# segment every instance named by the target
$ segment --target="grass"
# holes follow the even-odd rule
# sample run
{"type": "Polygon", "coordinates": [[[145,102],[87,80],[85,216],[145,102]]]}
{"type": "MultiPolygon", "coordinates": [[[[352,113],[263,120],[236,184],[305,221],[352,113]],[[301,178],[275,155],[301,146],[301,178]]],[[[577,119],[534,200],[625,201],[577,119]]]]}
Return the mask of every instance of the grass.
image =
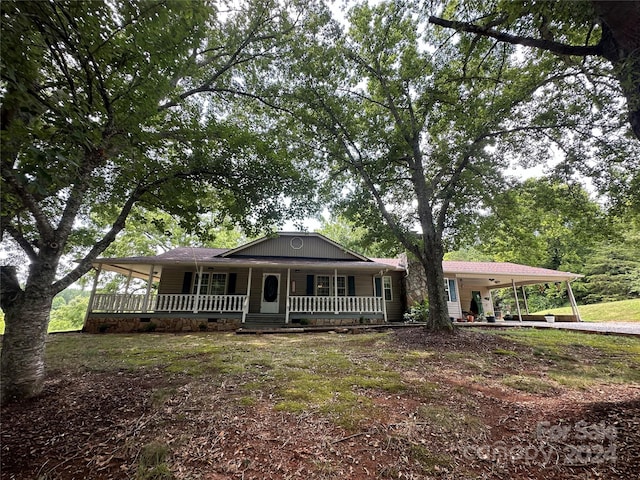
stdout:
{"type": "MultiPolygon", "coordinates": [[[[294,413],[314,412],[327,416],[337,424],[349,429],[355,428],[369,415],[377,414],[370,398],[370,391],[385,394],[412,393],[429,400],[438,400],[438,388],[425,371],[426,366],[437,358],[430,349],[401,351],[387,348],[388,334],[341,335],[259,336],[252,337],[221,334],[196,333],[181,335],[153,334],[127,335],[70,335],[50,337],[47,349],[48,368],[52,370],[86,370],[99,372],[155,370],[170,378],[175,376],[207,379],[234,378],[241,386],[236,403],[249,407],[265,396],[273,397],[275,410],[294,413]],[[407,371],[421,372],[422,377],[405,375],[407,371]]],[[[523,360],[545,364],[546,374],[524,376],[517,372],[505,373],[498,379],[501,383],[517,390],[539,394],[549,394],[559,385],[582,389],[598,383],[640,383],[640,342],[633,338],[587,334],[555,330],[522,329],[493,332],[531,349],[528,355],[517,349],[494,349],[483,355],[468,355],[462,350],[438,355],[456,369],[465,371],[475,379],[490,378],[505,359],[523,360]]],[[[153,401],[160,404],[171,392],[162,390],[153,401]]]]}
{"type": "MultiPolygon", "coordinates": [[[[556,383],[573,388],[584,388],[599,383],[640,383],[640,343],[636,338],[581,333],[555,330],[545,330],[532,329],[528,330],[514,330],[495,332],[499,335],[532,347],[532,356],[549,363],[548,377],[556,383]]],[[[531,392],[539,389],[538,392],[550,391],[552,384],[545,382],[540,384],[524,377],[507,379],[503,382],[517,389],[531,392]]]]}
{"type": "MultiPolygon", "coordinates": [[[[634,322],[640,322],[640,299],[627,300],[612,302],[587,305],[579,305],[580,315],[584,321],[595,322],[611,322],[615,321],[634,322]]],[[[571,306],[553,309],[533,313],[539,316],[548,312],[558,315],[572,314],[571,306]]]]}
{"type": "MultiPolygon", "coordinates": [[[[47,367],[51,378],[82,377],[96,382],[119,375],[154,380],[147,397],[157,425],[145,427],[145,438],[136,447],[135,480],[169,480],[189,445],[201,447],[202,456],[210,450],[199,437],[221,439],[221,431],[230,436],[242,435],[244,419],[271,419],[264,437],[275,446],[287,443],[287,433],[273,426],[318,425],[318,442],[326,436],[325,425],[344,430],[327,437],[336,449],[351,443],[361,452],[378,445],[375,455],[391,454],[397,463],[388,462],[370,478],[398,478],[410,463],[423,475],[436,476],[457,466],[448,448],[460,442],[476,445],[488,438],[496,425],[494,415],[487,415],[487,405],[500,416],[512,410],[523,392],[529,397],[548,398],[571,391],[591,394],[612,384],[640,385],[640,342],[633,338],[543,329],[508,329],[481,333],[501,337],[500,348],[462,347],[453,342],[445,348],[397,345],[393,333],[276,335],[239,336],[231,333],[67,335],[50,336],[47,345],[47,367]],[[506,390],[511,403],[493,402],[493,397],[501,399],[506,390]],[[215,424],[222,430],[201,430],[215,424]]],[[[329,456],[310,459],[316,470],[309,478],[337,478],[340,473],[337,457],[329,456]]],[[[457,478],[474,478],[461,471],[456,469],[457,478]]],[[[482,337],[492,344],[494,339],[482,337]]]]}

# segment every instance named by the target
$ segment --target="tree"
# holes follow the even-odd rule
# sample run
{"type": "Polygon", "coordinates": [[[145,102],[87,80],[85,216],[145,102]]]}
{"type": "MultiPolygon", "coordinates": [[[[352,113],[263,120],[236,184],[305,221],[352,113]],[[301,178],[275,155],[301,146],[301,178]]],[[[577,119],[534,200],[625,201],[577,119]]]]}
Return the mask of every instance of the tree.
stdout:
{"type": "MultiPolygon", "coordinates": [[[[420,20],[417,6],[407,1],[355,6],[348,14],[348,32],[344,35],[329,27],[322,34],[304,41],[305,51],[295,53],[303,59],[292,67],[296,72],[288,77],[300,79],[291,88],[291,102],[297,105],[296,116],[307,129],[305,141],[315,145],[326,178],[333,183],[337,177],[343,179],[334,195],[343,211],[356,212],[358,222],[370,229],[387,228],[409,252],[421,262],[427,276],[430,330],[450,330],[441,261],[446,245],[455,245],[457,233],[473,224],[494,193],[508,181],[501,172],[511,164],[533,165],[551,158],[550,144],[559,143],[567,155],[593,158],[604,142],[590,134],[604,124],[590,113],[591,103],[574,97],[570,86],[559,84],[568,75],[557,68],[557,62],[540,56],[534,66],[524,70],[514,48],[506,44],[498,48],[488,39],[449,41],[420,20]],[[327,175],[327,163],[333,167],[327,175]]],[[[618,138],[616,145],[607,144],[607,156],[626,159],[626,143],[618,138]]],[[[608,110],[602,117],[611,121],[608,110]]]]}
{"type": "Polygon", "coordinates": [[[547,268],[582,273],[585,260],[599,243],[610,236],[613,229],[612,223],[603,207],[590,198],[586,190],[578,183],[567,183],[551,178],[532,178],[497,195],[491,205],[491,213],[481,219],[479,235],[483,240],[478,248],[498,261],[506,261],[547,268]]]}
{"type": "Polygon", "coordinates": [[[629,114],[628,120],[636,137],[640,139],[640,3],[633,1],[596,0],[569,2],[536,2],[529,0],[478,3],[462,2],[451,3],[444,13],[460,20],[450,20],[433,15],[428,18],[431,23],[460,31],[492,38],[498,41],[535,48],[556,54],[568,65],[575,65],[577,57],[597,57],[605,59],[610,63],[626,101],[629,114]]]}
{"type": "MultiPolygon", "coordinates": [[[[640,25],[640,2],[599,0],[567,2],[539,2],[523,0],[518,1],[478,2],[451,2],[437,15],[428,16],[431,23],[458,31],[470,33],[466,38],[490,38],[497,44],[508,44],[522,46],[523,69],[529,69],[540,56],[550,56],[566,68],[567,73],[583,71],[583,78],[578,80],[584,87],[575,93],[590,99],[595,110],[605,111],[612,108],[621,112],[626,109],[609,93],[612,88],[620,92],[626,102],[627,122],[636,138],[640,140],[640,38],[638,25],[640,25]]],[[[615,204],[617,211],[632,210],[640,213],[640,197],[636,193],[640,187],[640,154],[629,154],[624,163],[600,161],[594,165],[577,156],[568,157],[570,168],[592,178],[594,185],[615,204]]],[[[612,115],[608,121],[615,129],[620,121],[612,115]]],[[[567,80],[576,79],[575,74],[569,74],[567,80]]]]}
{"type": "Polygon", "coordinates": [[[285,9],[276,2],[250,0],[227,7],[225,2],[147,1],[112,2],[2,2],[2,150],[1,157],[2,191],[1,229],[3,241],[13,241],[26,253],[30,262],[27,280],[21,285],[14,267],[1,267],[1,304],[7,324],[1,356],[2,377],[1,402],[37,395],[43,386],[45,339],[53,297],[88,272],[92,261],[112,243],[136,206],[151,211],[163,209],[191,229],[197,229],[205,212],[215,212],[253,230],[280,220],[284,196],[291,202],[290,213],[305,205],[295,200],[313,191],[312,183],[304,178],[283,145],[269,139],[274,138],[271,125],[250,121],[246,105],[237,105],[243,98],[255,100],[251,88],[263,79],[279,45],[303,18],[292,2],[285,9]],[[60,260],[70,255],[80,259],[65,269],[60,260]]]}
{"type": "Polygon", "coordinates": [[[585,277],[576,283],[576,297],[584,303],[595,303],[622,300],[633,298],[640,298],[640,229],[637,221],[626,219],[618,219],[615,233],[597,245],[592,253],[586,259],[583,271],[585,277]]]}
{"type": "Polygon", "coordinates": [[[316,231],[322,234],[342,245],[365,256],[377,258],[394,257],[403,252],[395,237],[391,236],[384,237],[379,230],[367,228],[363,227],[359,222],[351,221],[345,217],[340,215],[330,220],[323,219],[321,226],[316,231]]]}

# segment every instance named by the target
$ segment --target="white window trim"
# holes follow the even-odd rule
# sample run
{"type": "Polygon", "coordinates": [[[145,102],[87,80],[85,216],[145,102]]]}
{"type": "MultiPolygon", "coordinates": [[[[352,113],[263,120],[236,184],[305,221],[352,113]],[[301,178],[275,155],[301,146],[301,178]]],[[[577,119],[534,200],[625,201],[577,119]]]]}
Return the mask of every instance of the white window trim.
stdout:
{"type": "Polygon", "coordinates": [[[447,297],[447,301],[451,303],[454,303],[458,301],[457,283],[456,283],[455,279],[445,278],[444,281],[445,292],[447,297]],[[456,290],[456,299],[452,301],[450,286],[450,285],[452,281],[456,290]]]}
{"type": "Polygon", "coordinates": [[[203,271],[202,276],[207,275],[207,283],[200,286],[203,287],[206,285],[206,292],[201,293],[197,292],[199,272],[195,272],[195,275],[193,277],[192,294],[211,295],[212,288],[213,284],[213,275],[224,275],[224,293],[218,295],[225,295],[227,294],[229,274],[228,272],[221,272],[203,271]]]}
{"type": "Polygon", "coordinates": [[[390,276],[382,276],[382,295],[386,302],[393,302],[393,284],[392,277],[390,276]],[[387,290],[389,291],[389,297],[387,300],[387,296],[386,294],[387,290]],[[387,288],[387,284],[386,280],[388,280],[388,288],[387,288]]]}
{"type": "Polygon", "coordinates": [[[339,278],[344,278],[344,293],[342,294],[338,293],[337,297],[338,296],[342,297],[346,297],[348,292],[348,281],[346,275],[323,275],[314,275],[314,280],[315,296],[335,296],[335,290],[336,278],[341,279],[339,278]],[[318,277],[324,277],[328,278],[329,282],[328,289],[329,287],[329,293],[326,295],[318,295],[318,277]]]}

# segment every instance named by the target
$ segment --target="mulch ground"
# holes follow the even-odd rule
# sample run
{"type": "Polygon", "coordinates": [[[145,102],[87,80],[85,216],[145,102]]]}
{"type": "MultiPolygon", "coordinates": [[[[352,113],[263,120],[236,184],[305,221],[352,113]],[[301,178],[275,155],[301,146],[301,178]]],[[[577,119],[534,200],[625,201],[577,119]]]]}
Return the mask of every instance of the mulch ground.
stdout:
{"type": "MultiPolygon", "coordinates": [[[[633,479],[640,470],[640,391],[637,385],[601,385],[589,391],[566,390],[534,395],[509,389],[491,381],[480,382],[443,357],[444,353],[461,352],[468,356],[501,348],[516,351],[527,348],[500,338],[472,331],[452,336],[429,336],[420,329],[393,332],[397,351],[422,349],[437,352],[427,359],[427,371],[402,371],[406,377],[423,377],[426,385],[436,385],[432,405],[412,390],[396,393],[368,392],[377,413],[355,431],[346,431],[318,413],[291,414],[274,410],[275,400],[266,394],[251,405],[241,405],[238,386],[217,376],[207,380],[173,376],[152,369],[142,375],[129,372],[50,372],[43,394],[35,399],[3,407],[1,413],[1,479],[97,479],[162,478],[191,479],[361,479],[372,478],[427,479],[491,478],[496,479],[633,479]],[[143,445],[166,445],[168,472],[141,470],[143,445]],[[441,411],[451,418],[436,418],[441,411]]],[[[522,363],[517,356],[508,356],[499,367],[507,371],[533,371],[539,366],[522,363]]]]}

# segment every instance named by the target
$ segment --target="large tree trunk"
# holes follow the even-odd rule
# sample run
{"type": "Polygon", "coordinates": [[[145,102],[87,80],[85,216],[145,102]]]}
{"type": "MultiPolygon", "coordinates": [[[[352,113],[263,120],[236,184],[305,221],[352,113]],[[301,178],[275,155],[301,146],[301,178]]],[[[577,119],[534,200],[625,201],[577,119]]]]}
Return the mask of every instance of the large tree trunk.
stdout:
{"type": "Polygon", "coordinates": [[[32,265],[26,288],[21,289],[13,267],[1,267],[0,304],[5,314],[5,329],[0,356],[0,367],[2,374],[0,380],[0,404],[35,396],[42,392],[45,376],[45,345],[52,303],[55,293],[51,288],[51,280],[57,264],[54,257],[51,262],[37,262],[32,265]]]}
{"type": "Polygon", "coordinates": [[[52,300],[51,295],[37,295],[25,293],[20,299],[5,311],[5,332],[3,337],[0,366],[2,373],[0,384],[0,403],[5,404],[13,400],[27,398],[37,395],[42,391],[45,374],[45,361],[44,356],[46,339],[52,300]]]}
{"type": "Polygon", "coordinates": [[[593,5],[602,23],[603,33],[602,44],[604,56],[614,65],[616,76],[619,81],[627,101],[629,112],[629,120],[636,137],[640,140],[640,2],[627,1],[593,0],[593,5]]]}
{"type": "Polygon", "coordinates": [[[422,262],[425,272],[429,305],[429,315],[426,328],[432,331],[442,331],[451,332],[453,329],[453,325],[449,319],[447,300],[445,297],[444,280],[444,276],[442,264],[443,258],[443,249],[442,242],[438,240],[437,235],[423,235],[424,243],[423,261],[422,262]]]}

